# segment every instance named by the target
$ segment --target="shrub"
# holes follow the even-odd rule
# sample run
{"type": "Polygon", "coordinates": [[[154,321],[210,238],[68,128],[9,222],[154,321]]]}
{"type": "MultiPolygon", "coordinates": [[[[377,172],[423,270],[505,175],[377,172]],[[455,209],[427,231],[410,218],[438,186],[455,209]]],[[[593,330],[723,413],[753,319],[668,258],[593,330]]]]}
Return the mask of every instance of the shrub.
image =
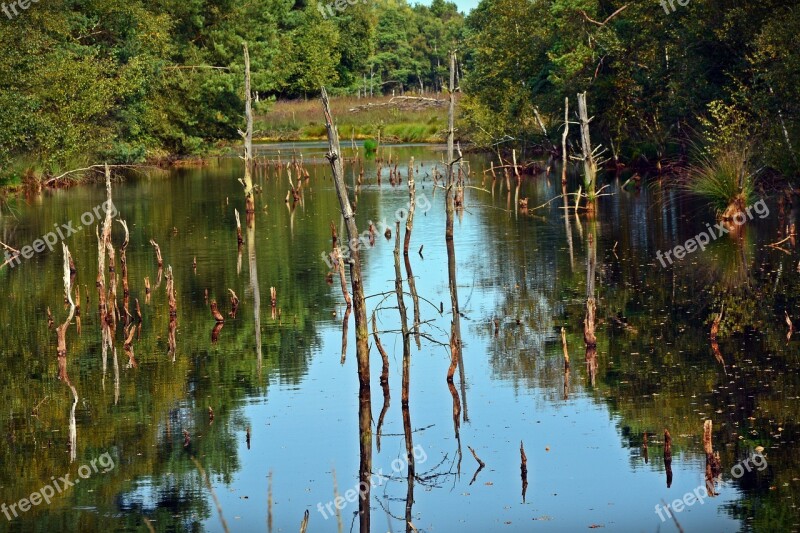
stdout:
{"type": "Polygon", "coordinates": [[[364,148],[367,154],[373,153],[377,150],[378,144],[374,139],[368,139],[364,141],[364,148]]]}

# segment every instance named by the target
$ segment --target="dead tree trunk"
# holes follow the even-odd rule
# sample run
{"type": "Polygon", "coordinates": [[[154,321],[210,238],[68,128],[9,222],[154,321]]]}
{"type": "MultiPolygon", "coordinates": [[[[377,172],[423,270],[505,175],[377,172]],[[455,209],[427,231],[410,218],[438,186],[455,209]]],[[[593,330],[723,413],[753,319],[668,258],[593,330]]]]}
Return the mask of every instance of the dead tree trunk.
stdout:
{"type": "MultiPolygon", "coordinates": [[[[455,89],[455,53],[450,51],[450,60],[449,103],[447,143],[447,153],[448,161],[446,171],[446,231],[445,238],[447,246],[449,273],[449,280],[452,310],[451,335],[451,343],[457,343],[450,348],[453,355],[457,355],[460,349],[460,313],[455,275],[454,222],[454,173],[453,168],[455,163],[454,146],[454,125],[455,103],[454,99],[455,89]]],[[[448,380],[452,380],[452,376],[448,376],[448,380]]]]}
{"type": "Polygon", "coordinates": [[[237,229],[237,236],[238,250],[241,254],[242,245],[244,241],[242,233],[242,229],[240,219],[239,213],[237,209],[234,209],[235,218],[237,229]]]}
{"type": "Polygon", "coordinates": [[[104,324],[106,313],[105,271],[105,258],[106,250],[105,241],[102,234],[102,231],[98,229],[96,232],[98,243],[98,272],[96,281],[96,285],[98,292],[98,307],[100,323],[104,324]]]}
{"type": "Polygon", "coordinates": [[[713,449],[712,434],[712,420],[705,420],[704,425],[704,432],[703,437],[704,451],[706,455],[706,470],[705,475],[706,481],[706,485],[709,495],[714,496],[718,495],[715,489],[715,481],[721,472],[721,467],[719,455],[714,453],[713,449]]]}
{"type": "Polygon", "coordinates": [[[408,256],[411,237],[411,233],[413,229],[413,224],[415,209],[415,190],[414,167],[414,158],[412,157],[409,163],[407,181],[408,179],[409,197],[410,198],[409,205],[409,209],[406,224],[406,229],[403,250],[404,256],[408,256]]]}
{"type": "MultiPolygon", "coordinates": [[[[262,343],[261,318],[260,311],[261,307],[260,288],[257,269],[257,257],[255,228],[254,217],[247,216],[246,220],[248,264],[250,279],[250,286],[253,296],[253,311],[254,327],[256,346],[257,368],[260,378],[263,364],[262,343]]],[[[272,308],[273,318],[276,311],[276,296],[274,288],[271,288],[272,308]]]]}
{"type": "Polygon", "coordinates": [[[58,379],[65,382],[70,389],[73,397],[73,403],[70,411],[69,440],[68,446],[70,453],[70,463],[76,459],[77,449],[77,428],[75,418],[75,409],[78,402],[78,397],[77,390],[71,382],[68,375],[67,368],[67,361],[66,332],[75,313],[76,307],[71,295],[71,274],[70,265],[72,261],[71,255],[66,244],[62,243],[62,247],[64,255],[64,273],[63,277],[65,292],[65,300],[70,307],[68,316],[64,323],[57,327],[57,345],[58,379]]]}
{"type": "Polygon", "coordinates": [[[409,211],[406,223],[406,228],[403,251],[404,257],[404,261],[408,279],[407,279],[412,296],[414,307],[414,331],[418,350],[421,346],[420,335],[420,319],[419,300],[409,258],[409,250],[414,217],[416,199],[414,171],[414,158],[412,157],[410,161],[408,171],[409,203],[409,211]]]}
{"type": "Polygon", "coordinates": [[[390,404],[389,371],[389,362],[388,355],[383,347],[378,335],[376,317],[375,311],[373,312],[372,319],[373,337],[377,348],[382,358],[382,369],[380,379],[380,383],[383,391],[384,403],[378,420],[376,432],[376,444],[378,452],[380,452],[381,432],[385,416],[390,404]]]}
{"type": "Polygon", "coordinates": [[[455,92],[455,81],[454,74],[455,54],[452,50],[449,54],[450,66],[449,97],[448,125],[447,138],[447,150],[448,162],[446,170],[447,187],[446,191],[450,192],[450,186],[453,180],[454,148],[454,136],[455,92]]]}
{"type": "Polygon", "coordinates": [[[64,323],[56,328],[57,336],[57,355],[59,359],[66,358],[67,352],[65,335],[68,327],[74,316],[75,310],[75,305],[72,298],[71,291],[71,279],[69,267],[69,263],[71,259],[71,255],[66,244],[62,244],[64,259],[64,274],[65,300],[70,307],[68,316],[64,323]]]}
{"type": "Polygon", "coordinates": [[[125,238],[120,250],[120,258],[123,293],[123,307],[125,314],[124,320],[126,325],[132,320],[132,317],[129,306],[130,295],[128,275],[127,264],[126,250],[129,243],[129,232],[126,221],[120,220],[119,221],[125,232],[125,238]]]}
{"type": "Polygon", "coordinates": [[[522,497],[523,503],[525,503],[526,495],[528,484],[527,476],[528,472],[527,467],[527,458],[526,454],[524,450],[524,444],[521,440],[520,448],[521,464],[520,468],[521,472],[522,490],[522,497]]]}
{"type": "Polygon", "coordinates": [[[401,329],[403,348],[401,407],[406,447],[408,468],[407,473],[406,521],[407,525],[406,531],[410,533],[411,510],[413,503],[413,493],[415,474],[415,464],[413,452],[413,435],[411,424],[409,405],[410,391],[411,340],[407,320],[407,309],[405,304],[400,263],[400,222],[396,221],[396,230],[394,256],[395,274],[395,286],[401,323],[401,329]]]}
{"type": "MultiPolygon", "coordinates": [[[[368,337],[365,300],[362,281],[361,270],[360,251],[357,246],[352,248],[350,258],[350,263],[352,290],[355,312],[358,364],[360,384],[369,388],[369,358],[368,337]]],[[[359,239],[359,235],[344,179],[338,133],[333,123],[327,93],[323,87],[322,94],[323,106],[328,134],[330,152],[326,155],[331,165],[338,197],[343,215],[348,236],[348,242],[354,242],[359,239]]]]}
{"type": "Polygon", "coordinates": [[[149,243],[154,247],[156,255],[158,268],[160,271],[163,267],[163,258],[161,252],[160,247],[152,238],[149,243]]]}
{"type": "Polygon", "coordinates": [[[669,430],[665,429],[664,434],[664,445],[663,456],[666,474],[667,488],[670,488],[672,483],[673,474],[671,466],[672,462],[672,452],[671,448],[672,440],[669,430]]]}
{"type": "Polygon", "coordinates": [[[562,137],[562,187],[566,187],[567,179],[568,155],[567,148],[567,142],[569,130],[569,102],[568,97],[565,100],[565,112],[564,131],[562,137]]]}
{"type": "Polygon", "coordinates": [[[596,311],[595,288],[596,256],[596,242],[593,234],[588,234],[587,280],[587,290],[586,313],[584,324],[584,337],[586,348],[595,348],[597,343],[595,333],[595,317],[596,311]]]}
{"type": "MultiPolygon", "coordinates": [[[[355,246],[351,252],[350,261],[350,268],[356,332],[356,353],[360,392],[359,426],[360,430],[360,452],[361,462],[359,472],[361,481],[365,490],[361,492],[359,501],[360,529],[361,533],[370,533],[370,483],[372,463],[371,400],[370,387],[370,377],[368,331],[365,296],[363,287],[359,246],[355,246]]],[[[357,242],[359,235],[345,183],[339,138],[330,109],[327,91],[322,87],[322,102],[329,144],[329,152],[326,156],[330,163],[341,210],[345,223],[349,242],[357,242]]]]}
{"type": "Polygon", "coordinates": [[[591,119],[588,116],[586,100],[586,92],[578,94],[578,102],[580,123],[582,154],[582,158],[584,166],[584,186],[586,191],[587,203],[587,209],[592,210],[594,206],[593,202],[596,200],[596,183],[597,165],[595,161],[590,138],[589,124],[591,119]]]}
{"type": "Polygon", "coordinates": [[[175,361],[177,344],[176,341],[177,317],[177,305],[175,295],[174,280],[171,266],[168,266],[166,276],[167,283],[166,288],[168,298],[169,316],[168,341],[168,354],[172,356],[172,360],[175,361]]]}
{"type": "Polygon", "coordinates": [[[116,321],[118,317],[118,307],[116,299],[117,293],[117,282],[115,260],[115,251],[111,242],[112,222],[111,208],[112,202],[111,175],[108,165],[105,165],[105,172],[107,199],[102,237],[108,254],[109,284],[109,289],[106,298],[106,312],[105,321],[109,326],[113,337],[116,327],[116,321]]]}
{"type": "Polygon", "coordinates": [[[396,233],[394,254],[395,264],[395,286],[401,323],[401,332],[403,340],[403,383],[401,403],[404,408],[407,408],[409,399],[408,395],[409,393],[408,385],[410,378],[410,334],[407,322],[407,309],[405,304],[400,263],[400,222],[396,221],[396,233]]]}
{"type": "MultiPolygon", "coordinates": [[[[445,236],[448,259],[448,274],[452,313],[450,343],[451,362],[447,375],[447,381],[449,385],[453,385],[453,376],[457,367],[461,366],[460,378],[463,392],[464,392],[463,362],[461,351],[460,316],[460,311],[457,288],[455,247],[454,242],[454,217],[455,205],[454,192],[455,182],[453,168],[456,162],[454,150],[455,81],[456,58],[455,52],[451,51],[450,56],[449,105],[448,119],[446,185],[445,191],[446,207],[446,231],[445,236]]],[[[454,394],[454,422],[461,410],[461,405],[456,405],[458,397],[454,394]]]]}
{"type": "Polygon", "coordinates": [[[250,71],[250,58],[247,43],[244,41],[243,46],[245,69],[245,100],[246,128],[246,132],[238,131],[244,140],[244,154],[245,170],[243,183],[246,203],[246,213],[251,216],[255,211],[253,194],[252,169],[252,143],[253,125],[252,102],[250,71]]]}
{"type": "Polygon", "coordinates": [[[334,263],[334,267],[338,270],[339,275],[344,299],[348,310],[352,307],[352,301],[348,292],[343,259],[339,251],[338,242],[338,237],[334,223],[332,221],[330,225],[332,237],[332,254],[334,263]]]}
{"type": "Polygon", "coordinates": [[[174,283],[174,279],[172,274],[172,270],[171,266],[168,266],[166,280],[167,278],[167,287],[166,287],[168,299],[169,315],[171,317],[177,317],[177,305],[175,296],[174,283]]]}

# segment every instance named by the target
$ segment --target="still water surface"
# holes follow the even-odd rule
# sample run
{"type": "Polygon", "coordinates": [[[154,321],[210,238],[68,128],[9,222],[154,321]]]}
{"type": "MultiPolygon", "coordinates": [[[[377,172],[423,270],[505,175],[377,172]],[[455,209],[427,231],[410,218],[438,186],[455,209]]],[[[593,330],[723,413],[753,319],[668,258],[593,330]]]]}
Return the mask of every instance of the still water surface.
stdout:
{"type": "MultiPolygon", "coordinates": [[[[675,515],[685,531],[798,530],[799,457],[797,420],[800,385],[797,342],[787,340],[784,310],[799,319],[798,252],[767,247],[797,215],[770,202],[770,215],[664,269],[655,256],[702,231],[714,215],[657,185],[625,191],[613,181],[594,218],[565,216],[560,199],[527,214],[515,208],[518,197],[535,207],[561,194],[559,178],[527,177],[518,191],[484,173],[489,160],[470,155],[470,186],[455,231],[464,366],[454,379],[462,408],[455,428],[452,395],[446,383],[450,319],[443,190],[433,185],[432,173],[443,152],[434,146],[384,147],[382,155],[397,161],[402,183],[392,187],[385,162],[381,186],[375,182],[376,161],[366,160],[356,209],[359,229],[384,220],[394,228],[395,213],[409,202],[406,175],[410,156],[418,167],[417,193],[431,208],[417,211],[409,256],[421,302],[421,349],[413,342],[409,407],[417,458],[411,523],[420,531],[579,531],[598,526],[611,531],[677,531],[672,519],[662,522],[655,509],[705,485],[702,421],[711,418],[723,472],[716,495],[675,515]],[[587,363],[582,336],[591,238],[596,243],[597,357],[587,363]],[[735,478],[730,468],[753,454],[762,445],[768,466],[735,478]],[[718,360],[709,342],[710,323],[724,305],[718,360]],[[672,433],[672,479],[668,488],[663,452],[664,428],[672,433]],[[523,502],[519,444],[525,443],[529,484],[523,502]],[[560,328],[565,327],[572,367],[566,380],[560,328]],[[468,447],[487,465],[473,478],[478,465],[468,447]]],[[[222,531],[216,505],[191,458],[196,457],[209,477],[230,531],[298,531],[305,510],[310,510],[309,531],[358,530],[358,502],[345,503],[337,519],[324,506],[357,485],[359,464],[358,388],[352,316],[342,365],[342,322],[345,306],[337,276],[330,284],[321,254],[330,250],[330,221],[343,233],[335,192],[320,143],[261,146],[264,159],[302,157],[309,174],[298,204],[285,203],[289,180],[272,166],[258,169],[255,226],[238,254],[234,207],[243,212],[239,159],[220,159],[205,167],[135,175],[113,184],[114,204],[132,232],[127,257],[132,299],[140,300],[144,324],[133,343],[137,367],[128,366],[120,325],[104,369],[97,306],[97,243],[94,226],[81,227],[80,216],[106,200],[103,186],[88,186],[7,200],[0,219],[0,240],[20,248],[69,220],[82,229],[65,239],[76,262],[81,298],[81,334],[72,325],[67,334],[68,372],[79,398],[74,410],[74,449],[69,449],[73,393],[57,376],[56,333],[48,327],[47,308],[57,324],[65,319],[61,250],[41,252],[17,267],[0,269],[0,431],[0,501],[10,506],[57,479],[108,453],[115,464],[10,520],[0,515],[0,531],[113,530],[156,531],[222,531]],[[177,351],[169,356],[166,282],[157,285],[157,265],[150,239],[156,239],[174,273],[178,310],[177,351]],[[213,321],[205,297],[218,301],[226,320],[212,342],[213,321]],[[230,288],[242,299],[236,318],[228,318],[230,288]],[[144,277],[155,287],[147,302],[144,277]]],[[[372,532],[405,531],[407,484],[401,401],[402,345],[394,286],[394,243],[379,233],[374,245],[362,252],[369,317],[375,309],[381,340],[390,360],[390,400],[373,453],[372,532]]],[[[371,337],[373,432],[384,404],[380,359],[371,337]]],[[[123,229],[115,222],[112,241],[120,247],[123,229]]],[[[354,184],[359,167],[346,166],[348,183],[354,184]]]]}

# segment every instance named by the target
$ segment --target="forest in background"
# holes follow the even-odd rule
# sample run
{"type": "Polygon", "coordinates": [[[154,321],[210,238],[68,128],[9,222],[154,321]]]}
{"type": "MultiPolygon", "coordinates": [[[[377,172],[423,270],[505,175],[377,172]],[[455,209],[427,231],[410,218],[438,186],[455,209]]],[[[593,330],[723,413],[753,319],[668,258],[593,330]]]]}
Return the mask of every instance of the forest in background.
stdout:
{"type": "Polygon", "coordinates": [[[429,6],[410,6],[403,0],[378,0],[350,5],[334,17],[324,16],[316,2],[284,0],[53,0],[32,5],[13,20],[0,20],[0,109],[0,176],[18,180],[27,173],[53,174],[99,162],[138,163],[150,158],[201,153],[218,141],[235,141],[244,121],[243,41],[248,43],[251,60],[252,89],[257,96],[256,112],[265,112],[274,98],[313,98],[324,83],[333,95],[356,95],[365,91],[373,94],[438,89],[446,78],[448,50],[463,38],[464,20],[454,4],[436,0],[429,6]]]}
{"type": "Polygon", "coordinates": [[[558,127],[564,122],[564,98],[568,97],[574,110],[577,93],[587,92],[592,121],[592,138],[607,148],[606,157],[632,162],[648,161],[652,166],[700,151],[708,153],[731,151],[745,154],[750,172],[766,167],[790,178],[798,174],[797,148],[800,144],[800,60],[794,41],[800,27],[800,12],[793,1],[690,0],[684,7],[673,1],[632,2],[593,0],[483,0],[468,18],[464,113],[468,123],[474,125],[473,140],[485,145],[511,136],[517,144],[560,144],[558,127]],[[536,119],[537,108],[548,131],[546,139],[536,119]]]}
{"type": "Polygon", "coordinates": [[[565,96],[574,106],[576,93],[587,91],[594,139],[606,149],[606,157],[655,165],[687,156],[697,145],[746,151],[749,168],[767,168],[792,179],[798,173],[800,62],[794,42],[800,19],[793,1],[692,0],[688,5],[594,0],[484,0],[466,18],[452,2],[434,0],[430,6],[409,6],[405,0],[367,0],[328,15],[324,5],[302,0],[200,0],[155,2],[147,0],[43,1],[0,25],[0,109],[0,180],[18,182],[26,175],[46,176],[99,162],[126,163],[203,153],[218,143],[237,142],[244,118],[242,41],[249,42],[257,114],[264,118],[275,100],[316,98],[323,83],[333,95],[348,97],[437,92],[443,87],[449,49],[458,49],[461,98],[458,136],[490,149],[507,148],[559,150],[565,96]]]}

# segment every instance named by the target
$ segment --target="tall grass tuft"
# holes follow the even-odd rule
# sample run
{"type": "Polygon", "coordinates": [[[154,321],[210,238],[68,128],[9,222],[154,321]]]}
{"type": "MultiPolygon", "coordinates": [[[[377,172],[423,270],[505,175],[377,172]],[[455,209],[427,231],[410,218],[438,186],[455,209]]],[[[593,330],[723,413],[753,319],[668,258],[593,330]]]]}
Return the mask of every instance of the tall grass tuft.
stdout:
{"type": "Polygon", "coordinates": [[[720,219],[729,220],[737,213],[741,212],[755,201],[755,183],[757,174],[751,171],[749,164],[749,152],[747,148],[729,148],[717,151],[714,155],[706,155],[700,156],[698,163],[689,168],[685,185],[687,191],[708,201],[720,219]]]}

